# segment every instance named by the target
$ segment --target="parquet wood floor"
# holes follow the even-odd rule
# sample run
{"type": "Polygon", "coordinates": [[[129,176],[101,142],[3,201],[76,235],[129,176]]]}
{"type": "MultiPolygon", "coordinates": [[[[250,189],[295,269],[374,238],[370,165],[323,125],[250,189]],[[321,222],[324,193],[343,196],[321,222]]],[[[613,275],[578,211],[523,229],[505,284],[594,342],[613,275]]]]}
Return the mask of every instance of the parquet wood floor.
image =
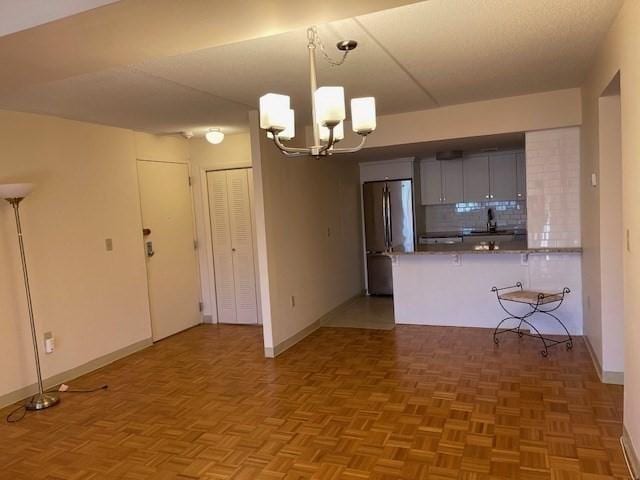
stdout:
{"type": "Polygon", "coordinates": [[[489,330],[410,326],[400,326],[391,331],[335,328],[323,328],[275,360],[263,359],[261,330],[252,326],[199,326],[72,382],[77,388],[109,383],[109,390],[90,394],[67,394],[60,405],[48,411],[28,415],[20,424],[0,424],[0,479],[19,480],[152,479],[156,480],[281,479],[378,479],[515,479],[594,480],[627,477],[618,439],[621,432],[622,388],[600,384],[581,338],[571,353],[556,347],[547,359],[541,358],[536,341],[508,338],[495,350],[489,330]]]}

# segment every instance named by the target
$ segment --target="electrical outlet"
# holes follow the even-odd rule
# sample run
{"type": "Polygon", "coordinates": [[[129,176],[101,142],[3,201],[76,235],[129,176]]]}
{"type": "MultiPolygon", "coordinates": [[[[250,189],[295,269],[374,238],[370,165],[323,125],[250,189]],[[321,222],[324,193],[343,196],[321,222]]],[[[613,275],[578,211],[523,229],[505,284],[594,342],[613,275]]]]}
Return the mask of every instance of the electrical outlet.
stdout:
{"type": "Polygon", "coordinates": [[[113,249],[113,241],[111,238],[107,238],[106,240],[105,238],[105,247],[106,251],[112,251],[113,249]]]}
{"type": "Polygon", "coordinates": [[[45,353],[49,354],[54,352],[55,348],[55,340],[53,335],[52,332],[45,332],[44,337],[44,339],[45,353]]]}
{"type": "Polygon", "coordinates": [[[292,308],[296,307],[295,306],[295,296],[292,295],[290,299],[291,307],[292,308]]]}

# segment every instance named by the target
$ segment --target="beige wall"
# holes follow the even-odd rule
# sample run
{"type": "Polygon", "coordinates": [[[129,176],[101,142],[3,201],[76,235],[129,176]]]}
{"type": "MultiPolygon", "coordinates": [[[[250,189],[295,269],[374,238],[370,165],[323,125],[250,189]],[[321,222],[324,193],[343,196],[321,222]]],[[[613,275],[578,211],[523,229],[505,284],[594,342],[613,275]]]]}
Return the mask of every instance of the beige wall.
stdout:
{"type": "MultiPolygon", "coordinates": [[[[378,128],[367,140],[366,148],[416,143],[428,141],[547,129],[581,125],[581,107],[580,88],[562,90],[498,99],[378,117],[378,128]]],[[[358,140],[351,130],[351,126],[346,124],[344,146],[355,144],[358,140]]],[[[310,131],[307,127],[306,134],[310,136],[310,131]]]]}
{"type": "MultiPolygon", "coordinates": [[[[264,316],[265,330],[265,346],[277,348],[333,309],[363,291],[360,228],[360,203],[358,163],[338,158],[313,159],[308,157],[290,158],[283,156],[257,127],[255,114],[252,119],[252,143],[256,184],[256,197],[262,196],[264,211],[264,240],[258,244],[262,256],[266,252],[269,302],[263,306],[270,311],[264,316]],[[291,304],[291,296],[295,296],[295,308],[291,304]]],[[[261,265],[261,277],[265,272],[265,265],[261,265]]],[[[259,229],[261,219],[258,211],[259,229]]]]}
{"type": "MultiPolygon", "coordinates": [[[[38,335],[41,345],[44,331],[52,331],[56,338],[56,352],[48,355],[42,354],[43,377],[50,377],[151,337],[145,263],[143,251],[136,167],[136,145],[144,151],[152,150],[153,137],[137,136],[131,131],[34,115],[0,111],[0,183],[34,181],[36,189],[23,203],[21,208],[38,335]],[[105,238],[113,238],[113,252],[105,251],[105,238]]],[[[0,206],[0,295],[0,348],[4,360],[0,372],[0,396],[33,384],[36,379],[13,217],[9,206],[3,202],[0,206]]]]}
{"type": "Polygon", "coordinates": [[[250,138],[249,133],[241,134],[227,135],[222,143],[215,145],[209,143],[202,138],[193,138],[188,141],[188,148],[191,166],[191,173],[194,180],[193,185],[194,204],[199,245],[199,256],[202,291],[202,296],[204,307],[203,311],[206,321],[217,322],[217,316],[215,301],[215,281],[213,264],[209,210],[206,174],[207,170],[214,170],[251,167],[251,157],[250,138]]]}
{"type": "MultiPolygon", "coordinates": [[[[592,240],[591,249],[598,248],[600,218],[592,213],[597,211],[599,203],[600,217],[608,213],[602,209],[606,207],[602,200],[603,191],[596,189],[589,190],[590,174],[608,168],[607,159],[599,156],[598,135],[598,110],[599,98],[619,70],[621,83],[621,114],[622,160],[623,230],[629,229],[630,250],[624,250],[624,302],[625,388],[624,423],[634,444],[636,452],[640,451],[640,348],[640,324],[637,320],[640,316],[640,232],[640,164],[637,159],[640,148],[640,100],[640,63],[637,58],[640,47],[640,2],[627,0],[607,36],[583,88],[584,128],[583,136],[583,191],[590,193],[583,195],[582,205],[584,236],[592,240]]],[[[599,278],[600,273],[593,261],[584,265],[585,278],[599,278]]]]}

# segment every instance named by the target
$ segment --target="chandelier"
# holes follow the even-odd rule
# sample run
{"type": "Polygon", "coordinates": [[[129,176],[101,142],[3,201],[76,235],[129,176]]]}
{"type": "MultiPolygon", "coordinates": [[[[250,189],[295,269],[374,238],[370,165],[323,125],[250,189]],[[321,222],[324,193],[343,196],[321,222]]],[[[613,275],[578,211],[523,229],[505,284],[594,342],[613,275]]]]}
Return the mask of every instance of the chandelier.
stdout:
{"type": "Polygon", "coordinates": [[[295,115],[290,106],[290,96],[270,93],[260,97],[260,128],[267,130],[267,135],[286,156],[300,156],[309,155],[317,157],[341,153],[353,153],[363,148],[367,136],[376,129],[375,98],[371,97],[355,98],[351,100],[351,114],[352,130],[362,138],[358,146],[347,148],[336,148],[336,144],[345,137],[343,123],[346,117],[345,107],[344,88],[340,86],[329,86],[317,87],[316,70],[316,48],[319,47],[326,60],[333,66],[339,66],[344,62],[349,52],[356,48],[358,42],[351,40],[338,42],[337,47],[344,54],[338,62],[334,60],[326,53],[315,26],[307,29],[310,87],[312,110],[312,125],[314,142],[312,146],[304,148],[286,146],[283,142],[295,138],[295,115]]]}

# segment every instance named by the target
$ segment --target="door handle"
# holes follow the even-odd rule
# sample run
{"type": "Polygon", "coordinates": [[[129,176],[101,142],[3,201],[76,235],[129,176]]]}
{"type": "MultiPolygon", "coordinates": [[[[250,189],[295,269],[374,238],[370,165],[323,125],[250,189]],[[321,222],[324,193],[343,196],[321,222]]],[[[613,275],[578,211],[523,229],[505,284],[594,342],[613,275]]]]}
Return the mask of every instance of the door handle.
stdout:
{"type": "Polygon", "coordinates": [[[146,254],[149,258],[155,255],[154,248],[153,250],[153,245],[152,241],[148,241],[145,243],[146,247],[146,254]]]}
{"type": "Polygon", "coordinates": [[[383,222],[384,232],[383,230],[384,238],[385,250],[389,248],[388,233],[388,219],[386,203],[386,185],[382,192],[382,208],[383,222]]]}
{"type": "Polygon", "coordinates": [[[392,221],[391,214],[391,206],[390,193],[387,189],[386,196],[386,202],[387,218],[388,240],[388,247],[391,252],[393,245],[392,221]]]}

